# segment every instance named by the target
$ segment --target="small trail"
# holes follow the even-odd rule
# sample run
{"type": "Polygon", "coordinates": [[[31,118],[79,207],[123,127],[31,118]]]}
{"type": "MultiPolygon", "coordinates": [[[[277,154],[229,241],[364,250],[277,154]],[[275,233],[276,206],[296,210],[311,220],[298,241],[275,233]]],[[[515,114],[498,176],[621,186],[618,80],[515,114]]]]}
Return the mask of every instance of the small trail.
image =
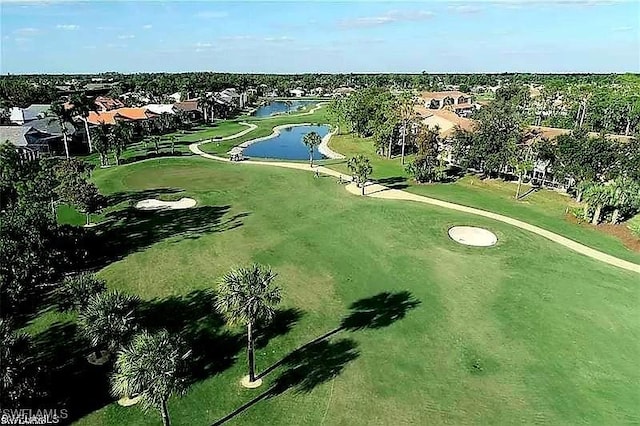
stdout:
{"type": "MultiPolygon", "coordinates": [[[[373,198],[413,201],[432,205],[496,220],[536,234],[561,245],[573,251],[613,266],[640,274],[640,265],[599,251],[558,234],[520,220],[499,214],[415,194],[401,190],[393,189],[383,185],[372,183],[368,183],[365,188],[365,196],[373,198]]],[[[237,164],[256,165],[262,165],[317,172],[337,178],[341,177],[343,181],[352,182],[351,176],[345,175],[323,166],[312,167],[308,164],[282,161],[269,161],[245,160],[237,164]]],[[[231,162],[228,158],[221,157],[205,153],[198,146],[205,142],[199,142],[188,146],[193,153],[209,159],[226,162],[231,162]]],[[[356,195],[361,195],[362,189],[351,183],[345,186],[349,192],[356,195]]]]}

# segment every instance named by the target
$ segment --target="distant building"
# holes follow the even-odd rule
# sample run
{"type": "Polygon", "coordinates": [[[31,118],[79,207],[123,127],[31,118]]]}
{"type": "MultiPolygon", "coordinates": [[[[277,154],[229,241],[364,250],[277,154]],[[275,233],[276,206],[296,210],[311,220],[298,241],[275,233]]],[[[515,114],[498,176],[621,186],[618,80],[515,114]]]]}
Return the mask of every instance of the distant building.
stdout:
{"type": "Polygon", "coordinates": [[[331,95],[333,97],[348,96],[355,92],[356,90],[355,88],[349,87],[340,87],[336,89],[335,89],[331,95]]]}
{"type": "Polygon", "coordinates": [[[289,90],[289,94],[294,97],[302,97],[305,95],[305,91],[299,88],[295,89],[291,89],[289,90]]]}
{"type": "Polygon", "coordinates": [[[442,91],[440,92],[423,92],[421,95],[425,107],[431,109],[441,109],[447,106],[450,106],[463,108],[472,107],[472,96],[459,91],[442,91]]]}
{"type": "Polygon", "coordinates": [[[98,111],[109,111],[126,106],[120,100],[107,97],[101,96],[96,97],[94,102],[96,106],[98,111]]]}
{"type": "Polygon", "coordinates": [[[176,113],[174,104],[149,104],[142,107],[145,108],[151,112],[159,115],[165,113],[171,114],[175,114],[176,113]]]}
{"type": "Polygon", "coordinates": [[[10,109],[10,117],[9,119],[11,123],[22,125],[30,121],[45,117],[49,111],[51,106],[50,104],[33,104],[26,108],[14,107],[10,109]]]}

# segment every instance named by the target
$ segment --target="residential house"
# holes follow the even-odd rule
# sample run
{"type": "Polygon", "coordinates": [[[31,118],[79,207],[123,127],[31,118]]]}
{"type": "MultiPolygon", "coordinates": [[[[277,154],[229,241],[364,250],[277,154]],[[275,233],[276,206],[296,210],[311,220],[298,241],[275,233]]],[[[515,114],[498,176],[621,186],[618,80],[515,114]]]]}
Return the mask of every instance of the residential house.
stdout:
{"type": "Polygon", "coordinates": [[[349,87],[340,87],[336,89],[335,89],[331,95],[333,97],[348,96],[355,92],[356,90],[355,88],[349,87]]]}
{"type": "Polygon", "coordinates": [[[305,95],[305,91],[303,89],[297,88],[295,89],[291,89],[289,90],[289,94],[294,97],[302,97],[305,95]]]}
{"type": "Polygon", "coordinates": [[[41,118],[45,117],[51,108],[51,104],[33,104],[26,108],[14,107],[10,108],[10,118],[9,118],[12,123],[22,125],[30,121],[41,118]]]}
{"type": "Polygon", "coordinates": [[[213,95],[218,99],[236,108],[242,109],[247,105],[248,101],[248,94],[245,92],[240,93],[234,88],[228,88],[213,95]]]}
{"type": "Polygon", "coordinates": [[[93,125],[106,124],[112,125],[119,121],[142,121],[154,118],[158,115],[154,113],[146,108],[129,108],[125,107],[109,111],[101,112],[91,112],[87,119],[88,123],[93,125]]]}
{"type": "Polygon", "coordinates": [[[421,95],[425,107],[432,109],[441,109],[447,106],[454,106],[471,104],[472,100],[471,96],[459,91],[443,91],[439,92],[423,92],[421,95]]]}
{"type": "Polygon", "coordinates": [[[190,122],[196,122],[202,120],[203,114],[198,105],[198,100],[188,100],[180,102],[176,102],[174,105],[175,110],[185,115],[190,122]]]}
{"type": "Polygon", "coordinates": [[[96,104],[97,111],[102,112],[108,111],[124,107],[125,106],[123,102],[119,100],[104,96],[99,96],[94,99],[95,106],[96,104]]]}
{"type": "Polygon", "coordinates": [[[310,94],[313,96],[323,96],[324,92],[325,94],[325,89],[322,87],[316,87],[310,91],[310,94]]]}
{"type": "Polygon", "coordinates": [[[176,113],[174,104],[149,104],[142,107],[145,108],[149,111],[154,114],[160,115],[164,113],[172,114],[173,115],[176,113]]]}

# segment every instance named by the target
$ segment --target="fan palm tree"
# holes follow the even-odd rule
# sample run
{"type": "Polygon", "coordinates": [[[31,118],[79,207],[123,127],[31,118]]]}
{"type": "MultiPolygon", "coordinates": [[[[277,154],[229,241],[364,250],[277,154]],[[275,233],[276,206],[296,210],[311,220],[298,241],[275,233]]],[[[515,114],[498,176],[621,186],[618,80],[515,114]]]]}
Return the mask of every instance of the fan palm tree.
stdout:
{"type": "MultiPolygon", "coordinates": [[[[590,222],[594,225],[598,225],[600,221],[600,217],[603,209],[610,201],[612,197],[612,187],[604,184],[594,184],[585,191],[584,197],[586,204],[594,207],[594,212],[590,222]]],[[[585,211],[588,211],[588,207],[585,207],[585,211]]]]}
{"type": "Polygon", "coordinates": [[[140,398],[140,402],[145,410],[156,409],[160,411],[164,426],[170,426],[171,422],[167,405],[168,400],[172,395],[184,393],[187,387],[186,381],[183,374],[185,361],[190,354],[185,348],[184,342],[174,338],[165,330],[153,334],[145,330],[134,336],[130,344],[119,350],[115,364],[114,372],[111,377],[111,394],[117,398],[136,395],[140,398]]]}
{"type": "Polygon", "coordinates": [[[72,108],[67,108],[63,102],[58,101],[51,104],[50,110],[55,116],[51,121],[57,121],[61,129],[66,158],[70,158],[70,155],[68,143],[68,130],[66,126],[73,121],[72,116],[72,108]]]}
{"type": "Polygon", "coordinates": [[[310,166],[313,167],[313,157],[314,149],[321,144],[322,140],[319,134],[315,132],[311,132],[304,135],[303,140],[304,145],[309,149],[310,161],[310,166]]]}
{"type": "Polygon", "coordinates": [[[105,347],[109,352],[113,353],[124,343],[135,328],[135,310],[139,302],[138,297],[113,291],[99,293],[91,297],[86,306],[80,313],[78,317],[78,325],[82,335],[90,341],[95,350],[96,357],[100,357],[100,347],[105,347]]]}
{"type": "Polygon", "coordinates": [[[273,281],[276,275],[269,267],[254,264],[247,268],[238,268],[227,273],[223,278],[218,290],[219,295],[216,301],[216,309],[232,324],[240,324],[247,327],[247,351],[249,374],[249,382],[256,382],[255,369],[253,329],[257,321],[269,321],[274,317],[275,307],[281,300],[281,291],[279,287],[273,285],[273,281]]]}

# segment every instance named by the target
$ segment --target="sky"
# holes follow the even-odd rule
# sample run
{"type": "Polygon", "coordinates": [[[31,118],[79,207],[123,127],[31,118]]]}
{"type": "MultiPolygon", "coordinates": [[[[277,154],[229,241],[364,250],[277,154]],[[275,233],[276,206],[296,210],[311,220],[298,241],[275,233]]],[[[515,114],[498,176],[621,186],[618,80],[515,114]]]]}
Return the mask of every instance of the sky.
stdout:
{"type": "Polygon", "coordinates": [[[363,1],[341,2],[317,1],[237,1],[233,2],[203,1],[75,1],[0,0],[1,73],[171,72],[198,71],[268,73],[347,72],[640,72],[640,0],[502,0],[401,2],[397,1],[363,1]]]}

